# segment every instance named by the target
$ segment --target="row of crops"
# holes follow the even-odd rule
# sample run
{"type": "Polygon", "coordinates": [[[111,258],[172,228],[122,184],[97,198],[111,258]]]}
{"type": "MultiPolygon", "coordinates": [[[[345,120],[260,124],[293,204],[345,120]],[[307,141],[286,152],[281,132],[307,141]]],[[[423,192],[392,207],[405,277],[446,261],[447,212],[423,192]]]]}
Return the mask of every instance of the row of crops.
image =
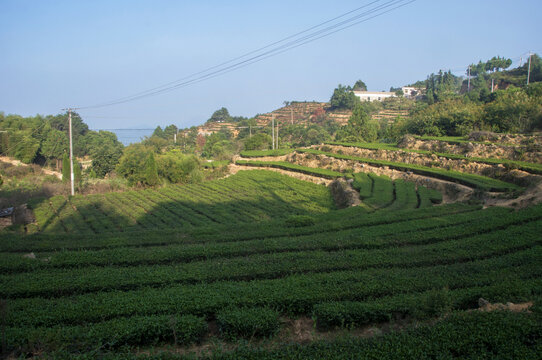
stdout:
{"type": "Polygon", "coordinates": [[[504,159],[500,159],[476,157],[468,157],[463,155],[448,153],[434,152],[418,149],[399,148],[397,145],[380,143],[356,143],[334,142],[328,142],[325,144],[349,147],[353,147],[372,150],[380,150],[416,153],[426,155],[435,155],[439,157],[455,160],[464,160],[464,161],[481,163],[493,165],[503,165],[509,168],[513,168],[536,174],[542,174],[542,164],[532,163],[523,161],[504,159]]]}
{"type": "Polygon", "coordinates": [[[522,188],[514,184],[491,178],[479,175],[464,173],[457,171],[412,164],[401,163],[384,160],[365,158],[313,149],[298,149],[297,152],[316,155],[323,155],[342,160],[347,160],[365,163],[372,166],[383,167],[387,167],[402,171],[409,171],[413,173],[421,175],[459,183],[471,187],[486,191],[504,192],[507,191],[516,191],[522,188]]]}
{"type": "MultiPolygon", "coordinates": [[[[283,317],[309,316],[315,318],[317,329],[354,328],[370,323],[388,321],[398,316],[419,319],[438,316],[445,312],[474,308],[480,297],[493,301],[525,301],[541,295],[542,240],[539,233],[542,223],[542,205],[515,212],[504,208],[483,209],[472,205],[453,204],[430,208],[367,213],[358,207],[311,215],[314,221],[306,226],[287,227],[284,218],[242,226],[227,222],[188,228],[183,233],[148,230],[130,234],[112,233],[99,236],[38,234],[30,237],[12,237],[0,242],[0,297],[7,299],[5,318],[7,347],[28,354],[35,350],[36,344],[47,351],[62,349],[78,352],[98,348],[104,351],[114,351],[125,346],[140,346],[166,343],[187,344],[204,340],[208,335],[210,322],[216,323],[221,337],[227,341],[241,337],[272,336],[281,330],[283,317]],[[27,251],[33,251],[35,258],[23,257],[27,251]]],[[[492,323],[496,330],[512,321],[505,317],[471,315],[492,323]]],[[[445,319],[442,331],[459,328],[459,316],[445,319]]],[[[248,350],[251,359],[268,356],[253,350],[248,350]]],[[[519,317],[521,324],[530,324],[531,317],[519,317]]],[[[310,351],[311,347],[279,351],[310,351]]]]}
{"type": "Polygon", "coordinates": [[[436,190],[427,188],[401,179],[393,181],[388,177],[384,175],[379,176],[373,173],[355,173],[353,176],[354,180],[352,184],[359,192],[364,204],[368,206],[372,209],[381,209],[394,210],[421,208],[428,207],[442,202],[442,194],[436,190]]]}
{"type": "Polygon", "coordinates": [[[414,183],[400,179],[395,181],[385,175],[379,176],[373,173],[365,173],[345,174],[335,171],[327,169],[308,167],[284,161],[268,161],[246,160],[238,160],[236,164],[245,166],[264,167],[276,168],[330,179],[334,179],[346,176],[353,179],[353,187],[360,192],[360,196],[363,201],[364,208],[370,211],[382,209],[395,210],[420,208],[431,206],[442,202],[442,194],[436,190],[427,188],[423,186],[418,186],[414,183]]]}
{"type": "Polygon", "coordinates": [[[327,169],[319,168],[315,168],[304,166],[289,162],[285,161],[269,161],[247,160],[237,160],[236,163],[238,165],[258,167],[263,167],[274,168],[291,171],[297,172],[309,175],[314,176],[330,179],[334,179],[345,176],[344,174],[339,172],[327,169]]]}
{"type": "Polygon", "coordinates": [[[163,188],[84,196],[77,195],[72,197],[58,196],[45,200],[35,201],[32,206],[40,230],[44,232],[65,233],[100,233],[163,228],[186,228],[199,227],[211,224],[239,224],[275,218],[283,218],[293,214],[316,213],[325,213],[334,207],[328,190],[323,187],[265,171],[258,171],[249,175],[242,172],[228,178],[199,184],[182,185],[172,185],[163,188]]]}

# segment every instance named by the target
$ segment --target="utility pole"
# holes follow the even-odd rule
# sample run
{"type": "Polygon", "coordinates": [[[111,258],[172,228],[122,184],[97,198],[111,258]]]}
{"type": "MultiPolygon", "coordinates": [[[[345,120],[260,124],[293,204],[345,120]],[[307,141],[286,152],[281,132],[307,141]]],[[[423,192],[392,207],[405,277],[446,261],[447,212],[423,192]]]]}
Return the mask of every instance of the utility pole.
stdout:
{"type": "Polygon", "coordinates": [[[293,126],[293,108],[290,104],[291,116],[291,123],[293,126]]]}
{"type": "Polygon", "coordinates": [[[70,159],[70,168],[71,188],[71,195],[74,196],[74,179],[73,160],[73,156],[72,127],[71,108],[69,108],[68,111],[69,129],[69,133],[70,159]]]}
{"type": "Polygon", "coordinates": [[[491,92],[493,93],[494,91],[494,78],[492,78],[491,92]]]}
{"type": "Polygon", "coordinates": [[[532,55],[530,51],[529,54],[528,70],[527,81],[527,85],[529,85],[530,79],[531,63],[531,59],[532,55]]]}
{"type": "Polygon", "coordinates": [[[274,121],[274,115],[272,115],[272,148],[274,151],[275,147],[275,138],[274,121]]]}
{"type": "Polygon", "coordinates": [[[470,92],[470,64],[468,67],[468,92],[470,92]]]}

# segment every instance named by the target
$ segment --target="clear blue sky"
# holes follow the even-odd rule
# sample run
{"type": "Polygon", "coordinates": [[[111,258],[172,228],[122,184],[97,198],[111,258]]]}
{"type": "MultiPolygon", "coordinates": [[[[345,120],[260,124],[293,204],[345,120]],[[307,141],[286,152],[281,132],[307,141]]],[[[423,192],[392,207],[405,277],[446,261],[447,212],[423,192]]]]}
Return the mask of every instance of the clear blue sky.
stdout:
{"type": "MultiPolygon", "coordinates": [[[[28,116],[38,114],[57,114],[62,107],[90,105],[123,97],[178,79],[305,29],[360,6],[370,1],[277,0],[273,1],[181,1],[151,0],[79,1],[0,0],[1,27],[0,32],[0,111],[28,116]]],[[[363,79],[371,90],[383,90],[413,82],[441,69],[462,69],[470,63],[497,55],[516,58],[530,50],[542,52],[541,23],[542,1],[466,0],[418,0],[410,5],[299,48],[225,75],[162,95],[112,107],[85,110],[80,113],[91,128],[133,128],[172,124],[183,127],[201,124],[218,108],[227,107],[232,115],[252,116],[279,108],[284,100],[306,100],[327,101],[337,84],[352,84],[358,79],[363,79]]]]}

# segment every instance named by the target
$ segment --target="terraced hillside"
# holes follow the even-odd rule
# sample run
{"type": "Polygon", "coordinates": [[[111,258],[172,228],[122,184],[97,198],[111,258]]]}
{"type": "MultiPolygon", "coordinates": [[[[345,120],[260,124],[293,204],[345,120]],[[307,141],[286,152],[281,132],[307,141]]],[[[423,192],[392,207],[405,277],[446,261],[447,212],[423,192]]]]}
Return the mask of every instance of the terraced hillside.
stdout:
{"type": "Polygon", "coordinates": [[[417,188],[424,187],[442,192],[444,202],[464,201],[470,199],[481,201],[490,206],[498,205],[502,206],[523,207],[542,202],[542,160],[538,143],[539,136],[516,135],[505,137],[495,142],[479,141],[462,138],[439,138],[423,139],[406,136],[399,144],[331,142],[306,149],[282,149],[271,152],[242,152],[236,164],[265,167],[279,167],[276,161],[282,162],[281,168],[289,167],[284,163],[296,164],[290,166],[290,170],[295,171],[293,167],[304,168],[303,172],[339,174],[350,178],[353,173],[373,173],[380,176],[389,176],[394,182],[399,179],[415,183],[417,188]]]}

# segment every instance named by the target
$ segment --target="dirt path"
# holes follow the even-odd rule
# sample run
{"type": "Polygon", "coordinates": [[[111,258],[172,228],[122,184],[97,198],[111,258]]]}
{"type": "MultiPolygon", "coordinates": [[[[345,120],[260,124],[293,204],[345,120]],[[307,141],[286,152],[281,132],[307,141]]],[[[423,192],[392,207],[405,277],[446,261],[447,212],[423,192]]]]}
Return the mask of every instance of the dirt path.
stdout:
{"type": "MultiPolygon", "coordinates": [[[[3,162],[11,164],[15,166],[28,166],[30,165],[24,163],[19,160],[4,156],[0,156],[0,161],[3,162]]],[[[59,172],[48,169],[41,167],[40,168],[41,170],[44,174],[56,176],[57,178],[62,179],[62,174],[59,172]]]]}

